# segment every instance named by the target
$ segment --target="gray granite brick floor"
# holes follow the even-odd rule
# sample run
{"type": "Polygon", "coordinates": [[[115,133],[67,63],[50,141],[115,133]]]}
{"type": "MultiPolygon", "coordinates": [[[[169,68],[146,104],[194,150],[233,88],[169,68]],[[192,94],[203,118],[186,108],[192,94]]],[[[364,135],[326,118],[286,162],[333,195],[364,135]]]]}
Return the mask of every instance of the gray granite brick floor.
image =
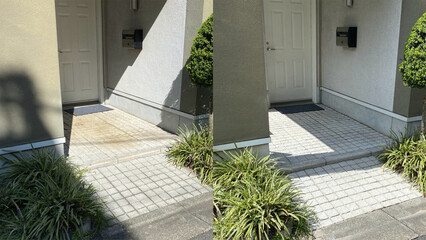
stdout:
{"type": "Polygon", "coordinates": [[[382,168],[382,164],[373,156],[338,163],[292,173],[294,184],[302,193],[302,200],[306,202],[308,206],[312,206],[317,215],[319,221],[315,227],[320,228],[369,212],[403,202],[412,199],[421,197],[422,195],[415,187],[410,188],[411,184],[404,179],[398,174],[382,168]]]}
{"type": "Polygon", "coordinates": [[[98,194],[106,203],[108,209],[107,212],[121,222],[172,204],[212,191],[210,187],[200,185],[199,181],[187,168],[179,169],[166,163],[166,157],[162,154],[133,160],[91,170],[86,174],[85,179],[93,185],[98,190],[98,194]]]}
{"type": "Polygon", "coordinates": [[[95,167],[100,165],[113,163],[127,158],[131,159],[137,155],[142,155],[145,153],[158,153],[164,150],[176,136],[160,128],[141,119],[109,106],[115,110],[85,115],[76,117],[68,113],[64,112],[64,127],[66,140],[65,149],[65,154],[69,156],[74,163],[88,167],[95,167]]]}
{"type": "Polygon", "coordinates": [[[289,114],[283,114],[274,109],[269,109],[269,120],[271,136],[270,151],[273,158],[279,159],[280,165],[284,168],[292,168],[304,163],[318,163],[318,165],[325,165],[327,157],[338,156],[346,156],[352,153],[356,154],[385,145],[389,139],[385,136],[362,124],[334,110],[323,105],[319,105],[326,110],[289,114]]]}
{"type": "Polygon", "coordinates": [[[190,170],[185,168],[180,169],[167,163],[165,152],[177,136],[163,130],[158,127],[136,117],[114,108],[114,110],[105,112],[86,115],[76,117],[64,112],[64,123],[66,139],[66,152],[71,162],[87,170],[84,178],[97,189],[97,193],[106,203],[108,213],[114,217],[111,224],[128,221],[139,216],[156,210],[212,191],[210,186],[201,186],[200,182],[190,170]]]}

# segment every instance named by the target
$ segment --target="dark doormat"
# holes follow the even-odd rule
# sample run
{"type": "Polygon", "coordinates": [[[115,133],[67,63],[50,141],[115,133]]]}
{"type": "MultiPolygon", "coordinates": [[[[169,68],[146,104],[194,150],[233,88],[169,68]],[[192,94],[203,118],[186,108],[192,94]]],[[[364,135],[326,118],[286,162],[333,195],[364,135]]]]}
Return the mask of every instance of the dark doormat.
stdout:
{"type": "Polygon", "coordinates": [[[75,116],[80,116],[95,113],[113,110],[113,109],[107,107],[102,105],[90,105],[92,106],[76,107],[65,110],[64,111],[71,114],[75,116]]]}
{"type": "Polygon", "coordinates": [[[313,104],[303,104],[301,105],[296,105],[280,107],[275,107],[276,110],[284,114],[289,114],[305,112],[316,111],[324,110],[324,109],[317,105],[313,104]]]}

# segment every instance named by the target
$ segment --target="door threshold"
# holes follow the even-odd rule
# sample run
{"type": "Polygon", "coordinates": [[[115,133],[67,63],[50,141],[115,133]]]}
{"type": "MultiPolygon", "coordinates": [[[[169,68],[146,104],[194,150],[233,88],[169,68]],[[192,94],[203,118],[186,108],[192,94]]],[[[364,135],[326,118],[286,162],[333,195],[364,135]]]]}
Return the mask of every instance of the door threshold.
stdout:
{"type": "Polygon", "coordinates": [[[270,106],[271,109],[277,107],[291,106],[295,105],[312,104],[313,104],[313,102],[310,98],[310,100],[291,101],[291,102],[274,103],[271,103],[270,106]]]}
{"type": "Polygon", "coordinates": [[[100,102],[98,101],[87,101],[85,102],[72,103],[64,104],[62,106],[63,109],[67,109],[75,107],[91,105],[100,104],[100,102]]]}

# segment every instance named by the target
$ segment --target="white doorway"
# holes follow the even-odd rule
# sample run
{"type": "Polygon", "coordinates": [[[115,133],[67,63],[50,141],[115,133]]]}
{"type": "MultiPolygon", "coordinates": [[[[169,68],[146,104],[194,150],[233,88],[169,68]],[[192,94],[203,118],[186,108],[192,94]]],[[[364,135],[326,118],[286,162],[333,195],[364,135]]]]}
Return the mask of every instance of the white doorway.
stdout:
{"type": "Polygon", "coordinates": [[[99,101],[98,60],[97,27],[97,10],[96,1],[92,0],[56,0],[56,16],[57,24],[58,46],[59,62],[62,98],[63,104],[77,103],[82,102],[99,101]]]}
{"type": "Polygon", "coordinates": [[[269,100],[271,104],[296,101],[310,100],[314,100],[315,70],[316,68],[314,58],[314,42],[313,35],[315,29],[314,22],[315,14],[313,14],[316,10],[312,0],[264,0],[265,34],[265,50],[266,72],[269,100]]]}

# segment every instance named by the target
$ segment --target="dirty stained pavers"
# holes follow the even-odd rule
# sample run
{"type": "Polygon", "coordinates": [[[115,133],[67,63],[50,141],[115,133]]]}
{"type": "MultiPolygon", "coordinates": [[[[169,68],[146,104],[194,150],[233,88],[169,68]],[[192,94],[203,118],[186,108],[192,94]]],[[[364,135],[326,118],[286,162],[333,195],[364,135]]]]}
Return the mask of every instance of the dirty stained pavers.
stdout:
{"type": "MultiPolygon", "coordinates": [[[[187,169],[179,169],[167,163],[165,153],[171,142],[176,139],[176,135],[167,132],[158,127],[115,108],[113,111],[101,112],[76,117],[64,112],[66,136],[67,140],[66,147],[71,162],[87,170],[84,178],[97,189],[99,197],[103,198],[107,207],[107,212],[112,218],[109,223],[109,227],[102,234],[102,239],[145,239],[148,235],[157,239],[190,239],[205,234],[209,235],[212,229],[212,211],[211,207],[212,189],[208,186],[202,186],[196,176],[187,169]],[[175,218],[175,223],[181,226],[179,231],[170,232],[164,235],[167,231],[161,231],[152,226],[153,221],[158,226],[164,225],[168,220],[175,218]],[[181,229],[185,225],[188,229],[181,229]]],[[[173,223],[169,221],[170,229],[174,229],[173,223]]]]}
{"type": "Polygon", "coordinates": [[[270,147],[271,157],[277,159],[279,167],[296,171],[315,167],[346,160],[370,156],[380,151],[389,139],[388,137],[330,108],[323,105],[319,105],[325,110],[289,114],[283,114],[274,109],[269,109],[269,121],[271,136],[271,140],[270,147]]]}
{"type": "Polygon", "coordinates": [[[162,152],[169,146],[171,141],[176,138],[176,135],[170,133],[156,126],[127,113],[109,106],[107,106],[114,109],[111,111],[102,112],[78,116],[74,116],[68,113],[64,112],[64,128],[66,140],[65,147],[65,154],[76,164],[92,168],[130,159],[140,156],[154,155],[162,152]]]}

